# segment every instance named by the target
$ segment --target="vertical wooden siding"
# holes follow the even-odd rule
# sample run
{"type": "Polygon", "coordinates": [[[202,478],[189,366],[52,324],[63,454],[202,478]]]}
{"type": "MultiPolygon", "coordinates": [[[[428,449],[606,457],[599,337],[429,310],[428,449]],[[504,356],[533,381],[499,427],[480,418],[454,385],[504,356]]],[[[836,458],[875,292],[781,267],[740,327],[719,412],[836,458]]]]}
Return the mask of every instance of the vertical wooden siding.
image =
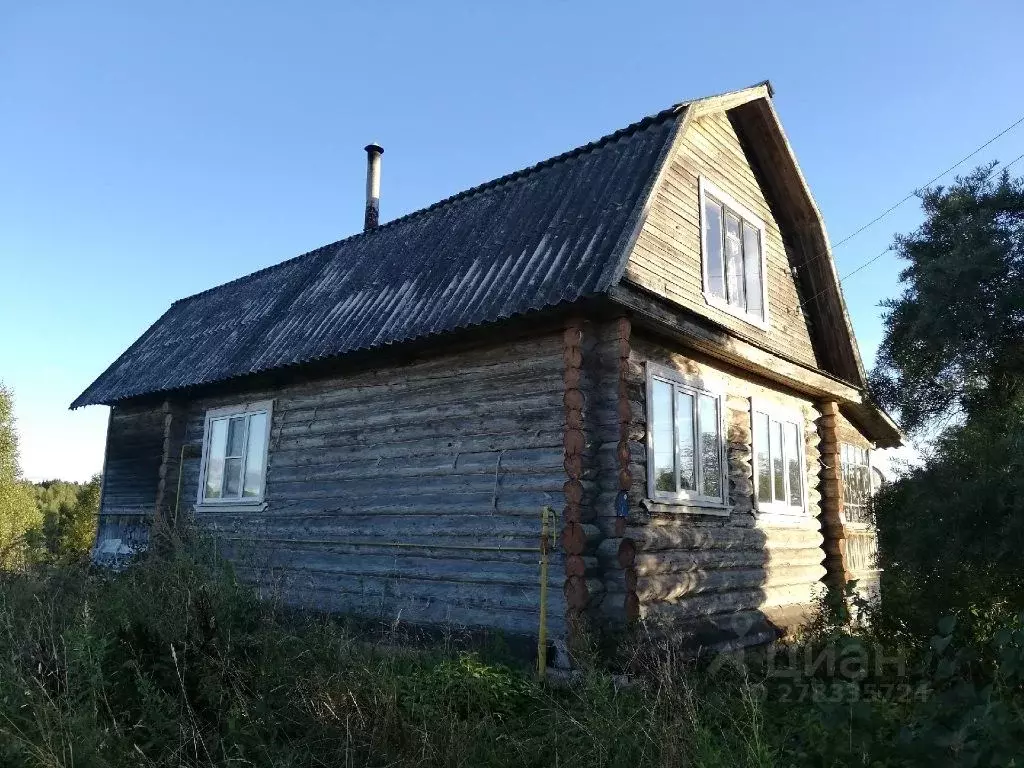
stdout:
{"type": "MultiPolygon", "coordinates": [[[[538,553],[541,508],[548,503],[561,512],[563,501],[563,351],[561,332],[534,339],[441,356],[414,364],[370,370],[273,391],[252,391],[191,401],[186,407],[185,441],[201,444],[205,412],[212,407],[274,399],[265,509],[200,508],[198,523],[217,534],[244,577],[293,604],[384,619],[488,627],[521,634],[536,634],[539,604],[538,553]]],[[[549,622],[554,637],[564,629],[563,566],[558,555],[551,566],[549,622]]],[[[183,505],[194,506],[199,482],[199,458],[185,459],[183,505]]]]}
{"type": "Polygon", "coordinates": [[[791,269],[793,261],[776,220],[732,126],[724,112],[701,116],[690,123],[678,144],[653,198],[649,213],[627,266],[626,279],[709,318],[729,329],[739,332],[770,349],[812,366],[818,365],[807,320],[799,308],[800,300],[791,269]],[[706,303],[703,292],[698,178],[702,175],[765,221],[769,314],[770,329],[766,332],[706,303]]]}

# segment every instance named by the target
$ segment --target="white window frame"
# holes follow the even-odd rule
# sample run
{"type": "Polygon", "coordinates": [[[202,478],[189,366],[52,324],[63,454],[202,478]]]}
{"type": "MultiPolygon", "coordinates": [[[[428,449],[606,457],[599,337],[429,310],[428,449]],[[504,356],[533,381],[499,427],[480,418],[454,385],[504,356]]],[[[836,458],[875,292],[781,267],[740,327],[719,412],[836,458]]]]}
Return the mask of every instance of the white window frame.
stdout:
{"type": "MultiPolygon", "coordinates": [[[[765,331],[769,329],[769,319],[766,226],[763,220],[703,176],[698,177],[699,196],[699,211],[703,294],[707,304],[765,331]],[[762,309],[760,317],[733,306],[724,298],[713,295],[710,291],[710,280],[708,272],[707,257],[708,249],[707,244],[706,199],[708,195],[716,199],[739,218],[759,231],[761,284],[761,301],[762,309]]],[[[725,261],[725,254],[723,249],[723,268],[725,261]]],[[[722,225],[724,230],[725,224],[723,219],[722,225]]]]}
{"type": "MultiPolygon", "coordinates": [[[[197,495],[197,503],[202,506],[250,506],[260,504],[265,500],[271,429],[273,416],[273,400],[264,401],[221,407],[206,411],[204,423],[202,454],[197,495]],[[241,496],[237,498],[205,498],[207,466],[211,435],[211,422],[218,419],[258,413],[266,413],[264,452],[264,470],[261,478],[259,496],[241,496]]],[[[243,481],[245,474],[245,462],[248,451],[248,433],[246,435],[242,456],[243,460],[241,469],[243,481]]]]}
{"type": "Polygon", "coordinates": [[[847,511],[847,503],[845,497],[846,474],[844,468],[843,453],[842,449],[844,445],[860,450],[864,450],[867,456],[868,484],[868,500],[869,504],[877,489],[874,474],[874,449],[861,446],[846,440],[840,440],[840,476],[843,481],[844,490],[843,507],[843,519],[845,524],[855,529],[869,529],[871,524],[851,519],[847,511]]]}
{"type": "MultiPolygon", "coordinates": [[[[647,490],[649,499],[656,502],[684,504],[721,510],[729,508],[729,493],[725,431],[725,404],[724,389],[713,382],[706,382],[686,375],[665,366],[648,363],[646,367],[646,404],[647,490]],[[694,397],[694,444],[696,453],[699,446],[700,426],[698,412],[699,394],[711,397],[717,401],[719,448],[719,465],[721,497],[706,496],[696,490],[661,491],[656,489],[654,450],[653,409],[653,387],[656,380],[665,382],[673,387],[672,408],[672,430],[674,451],[678,450],[678,441],[676,437],[676,390],[682,390],[694,397]]],[[[695,460],[695,485],[697,489],[703,489],[703,471],[700,460],[695,460]]],[[[677,454],[674,459],[674,470],[678,473],[679,459],[677,454]]]]}
{"type": "MultiPolygon", "coordinates": [[[[750,401],[751,406],[750,417],[752,452],[751,460],[753,479],[753,497],[754,507],[758,513],[774,513],[790,515],[808,515],[808,469],[806,461],[806,424],[804,415],[799,409],[787,407],[773,401],[754,397],[750,401]],[[784,494],[786,501],[776,501],[772,494],[772,501],[768,502],[759,501],[759,487],[758,454],[762,441],[770,439],[768,435],[758,435],[756,413],[766,414],[769,418],[769,432],[772,419],[796,424],[798,437],[797,444],[801,482],[800,505],[796,506],[789,503],[790,493],[788,463],[784,454],[784,494]]],[[[783,439],[783,449],[785,452],[785,439],[783,439]]]]}

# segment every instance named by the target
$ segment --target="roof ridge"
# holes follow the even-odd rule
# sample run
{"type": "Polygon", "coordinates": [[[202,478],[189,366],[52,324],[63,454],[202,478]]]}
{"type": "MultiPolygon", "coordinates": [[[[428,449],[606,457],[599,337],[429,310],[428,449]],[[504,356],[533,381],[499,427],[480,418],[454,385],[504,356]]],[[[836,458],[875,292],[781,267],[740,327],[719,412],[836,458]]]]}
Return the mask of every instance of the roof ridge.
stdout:
{"type": "Polygon", "coordinates": [[[370,236],[380,231],[472,196],[520,179],[562,162],[597,150],[609,144],[674,116],[692,102],[678,103],[594,140],[526,167],[468,188],[426,206],[380,224],[372,229],[354,233],[338,240],[282,261],[254,271],[174,301],[171,306],[198,298],[213,291],[264,275],[268,272],[284,267],[296,261],[317,255],[327,249],[338,247],[347,242],[358,238],[370,236]]]}

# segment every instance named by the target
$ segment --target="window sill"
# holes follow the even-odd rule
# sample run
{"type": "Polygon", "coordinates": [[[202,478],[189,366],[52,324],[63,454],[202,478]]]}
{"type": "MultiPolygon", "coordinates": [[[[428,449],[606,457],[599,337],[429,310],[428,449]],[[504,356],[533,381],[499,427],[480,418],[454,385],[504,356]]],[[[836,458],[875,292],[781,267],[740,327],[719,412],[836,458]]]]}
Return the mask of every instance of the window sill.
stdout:
{"type": "Polygon", "coordinates": [[[769,323],[767,319],[759,319],[744,312],[729,304],[728,302],[705,291],[703,295],[707,304],[764,332],[769,331],[769,323]]]}
{"type": "Polygon", "coordinates": [[[681,499],[644,499],[641,503],[644,509],[652,513],[700,515],[720,517],[729,517],[731,513],[731,507],[727,505],[713,502],[681,499]]]}
{"type": "Polygon", "coordinates": [[[755,508],[754,513],[756,524],[782,526],[809,527],[819,528],[821,524],[817,517],[812,516],[806,511],[796,511],[790,512],[774,510],[759,510],[755,508]]]}
{"type": "Polygon", "coordinates": [[[205,503],[196,504],[194,508],[196,512],[208,513],[223,512],[261,512],[266,510],[269,504],[265,501],[259,502],[245,501],[237,502],[205,503]]]}

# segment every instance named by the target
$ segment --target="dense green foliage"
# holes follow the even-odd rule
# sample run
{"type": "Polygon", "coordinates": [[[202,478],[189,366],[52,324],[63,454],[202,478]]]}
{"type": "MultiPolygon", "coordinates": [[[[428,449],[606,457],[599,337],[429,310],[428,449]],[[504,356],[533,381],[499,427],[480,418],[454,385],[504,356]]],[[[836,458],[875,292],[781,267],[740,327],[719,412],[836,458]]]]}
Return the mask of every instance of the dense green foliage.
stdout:
{"type": "Polygon", "coordinates": [[[82,484],[51,479],[34,485],[22,479],[18,461],[18,439],[13,416],[13,397],[9,390],[0,385],[0,569],[18,569],[37,561],[55,562],[87,556],[93,544],[99,505],[100,477],[95,475],[88,483],[82,484]]]}
{"type": "Polygon", "coordinates": [[[35,502],[31,488],[21,478],[18,460],[18,438],[15,427],[13,412],[13,398],[10,391],[0,384],[0,568],[14,568],[23,566],[30,557],[27,535],[31,531],[40,529],[42,522],[42,517],[35,502]]]}
{"type": "Polygon", "coordinates": [[[42,519],[41,525],[30,533],[29,542],[34,560],[56,561],[86,557],[90,551],[95,537],[100,491],[100,476],[96,475],[86,484],[55,480],[44,481],[34,485],[35,501],[42,519]]]}
{"type": "Polygon", "coordinates": [[[1024,550],[1024,411],[1017,407],[977,415],[961,425],[949,428],[936,440],[930,459],[881,491],[873,504],[878,527],[880,567],[884,568],[883,587],[884,611],[880,619],[893,631],[920,638],[929,631],[940,614],[955,613],[967,628],[977,625],[984,634],[992,624],[1024,610],[1024,570],[1021,566],[1021,554],[1024,550]]]}
{"type": "Polygon", "coordinates": [[[901,297],[886,304],[886,332],[871,383],[882,403],[896,411],[905,430],[930,437],[926,461],[880,493],[874,504],[879,534],[885,608],[880,617],[892,630],[923,638],[939,616],[948,612],[958,615],[964,628],[986,634],[992,625],[1024,609],[1024,572],[1019,564],[1024,547],[1024,202],[1024,180],[992,174],[992,166],[981,168],[947,188],[937,188],[921,194],[926,221],[915,233],[896,239],[897,254],[909,264],[901,274],[905,289],[901,297]]]}
{"type": "Polygon", "coordinates": [[[883,404],[899,412],[901,426],[914,433],[951,417],[961,420],[1019,404],[1024,364],[1024,180],[1011,178],[1006,172],[993,176],[991,166],[981,168],[947,188],[939,187],[921,193],[926,221],[916,232],[896,238],[896,254],[908,264],[900,275],[905,290],[899,298],[884,303],[886,331],[872,376],[872,386],[883,404]]]}

